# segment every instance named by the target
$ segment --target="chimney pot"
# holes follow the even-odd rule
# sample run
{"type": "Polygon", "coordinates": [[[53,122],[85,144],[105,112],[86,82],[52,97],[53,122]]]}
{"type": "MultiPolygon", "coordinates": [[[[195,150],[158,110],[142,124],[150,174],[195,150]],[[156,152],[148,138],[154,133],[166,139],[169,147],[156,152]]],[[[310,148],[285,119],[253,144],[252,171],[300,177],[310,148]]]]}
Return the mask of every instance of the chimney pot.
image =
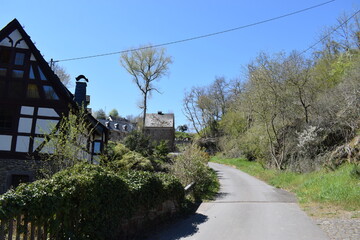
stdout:
{"type": "Polygon", "coordinates": [[[80,106],[85,108],[85,110],[87,106],[87,102],[86,91],[87,84],[86,82],[82,82],[78,81],[76,83],[75,92],[74,101],[80,106]]]}

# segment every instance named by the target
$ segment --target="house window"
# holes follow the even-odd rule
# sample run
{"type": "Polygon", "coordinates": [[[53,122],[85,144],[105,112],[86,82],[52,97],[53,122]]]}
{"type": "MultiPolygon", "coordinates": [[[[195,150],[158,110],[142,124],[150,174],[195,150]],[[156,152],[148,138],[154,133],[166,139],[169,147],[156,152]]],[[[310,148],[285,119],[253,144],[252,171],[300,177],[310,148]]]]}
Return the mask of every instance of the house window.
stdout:
{"type": "Polygon", "coordinates": [[[43,86],[43,87],[45,94],[46,99],[54,100],[58,100],[59,99],[53,88],[50,86],[47,85],[43,86]]]}
{"type": "Polygon", "coordinates": [[[10,135],[0,135],[0,151],[9,151],[11,150],[12,136],[10,135]]]}
{"type": "Polygon", "coordinates": [[[10,184],[12,188],[14,188],[18,187],[21,183],[25,183],[30,182],[30,177],[29,175],[19,174],[12,174],[11,177],[11,182],[10,184]]]}
{"type": "Polygon", "coordinates": [[[40,97],[37,85],[35,84],[28,84],[27,89],[27,97],[30,98],[38,98],[36,99],[40,98],[40,97]]]}
{"type": "Polygon", "coordinates": [[[40,79],[43,80],[47,80],[45,76],[39,66],[38,69],[40,75],[40,79]]]}
{"type": "Polygon", "coordinates": [[[25,71],[19,70],[13,70],[12,73],[12,77],[15,78],[23,78],[24,72],[25,71]]]}
{"type": "Polygon", "coordinates": [[[25,53],[18,53],[20,52],[16,53],[15,58],[15,65],[22,65],[20,66],[24,65],[25,55],[25,53]]]}
{"type": "Polygon", "coordinates": [[[7,70],[6,68],[0,68],[0,76],[6,76],[7,70]]]}
{"type": "Polygon", "coordinates": [[[11,49],[5,48],[1,49],[0,50],[0,63],[7,64],[11,63],[10,62],[11,56],[11,49]]]}
{"type": "Polygon", "coordinates": [[[10,130],[12,129],[12,125],[13,113],[11,109],[10,108],[0,107],[0,130],[10,130]]]}
{"type": "Polygon", "coordinates": [[[34,67],[30,66],[29,77],[31,79],[35,79],[34,70],[33,72],[33,68],[34,67]]]}
{"type": "Polygon", "coordinates": [[[99,154],[101,153],[102,143],[101,141],[94,141],[93,144],[93,154],[99,154]]]}

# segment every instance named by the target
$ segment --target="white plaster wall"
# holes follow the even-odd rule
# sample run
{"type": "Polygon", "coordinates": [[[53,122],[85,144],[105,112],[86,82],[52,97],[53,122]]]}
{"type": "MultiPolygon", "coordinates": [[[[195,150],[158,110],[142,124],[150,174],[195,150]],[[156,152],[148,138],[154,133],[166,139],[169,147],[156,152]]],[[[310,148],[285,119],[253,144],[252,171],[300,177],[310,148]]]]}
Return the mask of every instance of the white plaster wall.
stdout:
{"type": "Polygon", "coordinates": [[[31,132],[32,122],[32,118],[20,118],[19,121],[18,132],[21,133],[29,133],[31,132]]]}
{"type": "Polygon", "coordinates": [[[6,135],[0,135],[0,151],[10,151],[11,149],[12,136],[6,135]]]}
{"type": "Polygon", "coordinates": [[[96,155],[94,156],[93,157],[93,164],[99,165],[100,163],[100,156],[96,155]]]}
{"type": "Polygon", "coordinates": [[[11,42],[10,44],[9,39],[5,38],[0,42],[0,46],[12,47],[11,46],[11,42]]]}
{"type": "Polygon", "coordinates": [[[40,116],[55,117],[59,117],[59,116],[54,109],[50,108],[39,108],[38,111],[38,115],[40,116]]]}
{"type": "Polygon", "coordinates": [[[53,129],[59,121],[57,120],[38,119],[37,119],[36,122],[36,129],[35,133],[38,134],[49,134],[53,129]]]}
{"type": "Polygon", "coordinates": [[[29,147],[30,137],[26,136],[19,136],[17,137],[16,152],[28,152],[29,147]]]}
{"type": "Polygon", "coordinates": [[[51,142],[46,143],[43,147],[40,152],[43,153],[53,154],[54,152],[54,143],[50,141],[51,142]]]}
{"type": "MultiPolygon", "coordinates": [[[[17,29],[13,31],[9,36],[14,42],[14,44],[19,40],[23,38],[19,31],[17,29]]],[[[28,49],[28,47],[26,43],[23,40],[15,47],[20,48],[28,49]]]]}
{"type": "MultiPolygon", "coordinates": [[[[18,30],[14,30],[9,36],[13,41],[13,44],[16,44],[17,41],[23,38],[19,31],[18,30]]],[[[11,42],[10,44],[9,39],[5,38],[0,43],[0,45],[10,47],[12,47],[11,42]]],[[[28,49],[28,47],[24,40],[21,40],[19,44],[15,47],[19,48],[28,49]]]]}
{"type": "Polygon", "coordinates": [[[44,142],[44,138],[35,137],[34,139],[33,150],[34,152],[39,146],[39,145],[43,143],[44,142]]]}
{"type": "Polygon", "coordinates": [[[33,115],[34,111],[34,107],[24,106],[22,106],[21,109],[21,114],[26,115],[33,115]]]}

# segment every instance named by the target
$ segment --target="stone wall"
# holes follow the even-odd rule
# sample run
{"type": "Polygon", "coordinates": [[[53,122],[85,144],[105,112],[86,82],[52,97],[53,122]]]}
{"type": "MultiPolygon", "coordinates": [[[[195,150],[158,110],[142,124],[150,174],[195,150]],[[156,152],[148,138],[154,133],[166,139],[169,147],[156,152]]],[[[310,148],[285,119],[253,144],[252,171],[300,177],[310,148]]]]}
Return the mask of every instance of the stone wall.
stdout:
{"type": "Polygon", "coordinates": [[[163,140],[168,141],[168,146],[171,152],[172,151],[174,150],[175,132],[173,128],[145,128],[145,135],[150,136],[150,140],[158,143],[163,140]]]}
{"type": "Polygon", "coordinates": [[[10,188],[12,179],[12,175],[26,175],[29,177],[29,181],[33,181],[36,179],[36,175],[37,171],[39,168],[39,161],[34,160],[30,160],[8,159],[0,159],[0,194],[4,193],[10,188]]]}
{"type": "Polygon", "coordinates": [[[179,212],[180,208],[176,202],[172,200],[167,200],[155,208],[147,211],[140,209],[133,215],[133,217],[127,220],[124,220],[121,226],[121,234],[120,239],[132,239],[141,236],[150,231],[156,229],[160,224],[169,219],[179,212]]]}

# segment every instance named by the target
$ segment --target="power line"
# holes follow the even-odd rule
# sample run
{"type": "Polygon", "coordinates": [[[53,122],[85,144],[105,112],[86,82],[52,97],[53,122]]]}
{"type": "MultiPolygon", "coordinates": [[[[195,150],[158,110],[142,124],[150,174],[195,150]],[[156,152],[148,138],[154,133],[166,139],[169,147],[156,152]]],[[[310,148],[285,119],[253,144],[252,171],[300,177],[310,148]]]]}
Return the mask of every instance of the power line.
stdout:
{"type": "Polygon", "coordinates": [[[60,62],[69,61],[80,60],[84,59],[100,57],[105,56],[125,53],[149,48],[153,48],[171,45],[186,42],[218,35],[242,29],[247,28],[258,25],[273,21],[294,15],[310,10],[316,8],[323,6],[332,2],[337,1],[335,0],[331,0],[326,2],[319,4],[306,8],[296,11],[279,16],[261,21],[233,28],[217,32],[207,34],[179,40],[148,46],[138,48],[134,49],[130,49],[114,52],[100,54],[80,57],[64,59],[53,61],[56,62],[60,62]]]}
{"type": "Polygon", "coordinates": [[[360,13],[360,10],[357,11],[347,19],[340,24],[340,25],[335,28],[329,33],[327,34],[318,41],[303,51],[298,54],[301,55],[308,51],[314,47],[318,44],[320,43],[331,35],[344,25],[350,20],[354,17],[359,13],[360,13]]]}

